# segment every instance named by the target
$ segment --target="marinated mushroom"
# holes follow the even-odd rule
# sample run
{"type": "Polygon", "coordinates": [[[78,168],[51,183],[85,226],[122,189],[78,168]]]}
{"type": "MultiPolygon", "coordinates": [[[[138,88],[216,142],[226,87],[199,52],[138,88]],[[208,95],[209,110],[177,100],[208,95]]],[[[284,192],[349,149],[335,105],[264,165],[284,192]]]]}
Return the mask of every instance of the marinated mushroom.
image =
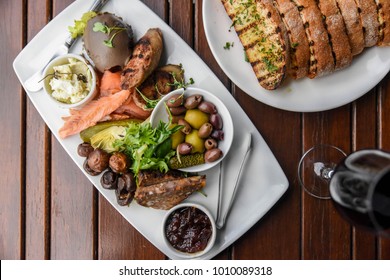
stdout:
{"type": "Polygon", "coordinates": [[[123,173],[127,171],[130,166],[130,162],[127,156],[123,153],[117,152],[110,156],[109,161],[109,166],[114,172],[119,173],[123,173]]]}
{"type": "Polygon", "coordinates": [[[91,169],[89,165],[88,164],[88,160],[87,158],[84,162],[83,167],[86,172],[90,175],[92,176],[96,176],[100,174],[102,172],[97,172],[91,169]]]}
{"type": "Polygon", "coordinates": [[[89,168],[94,171],[100,173],[106,169],[109,165],[109,160],[110,156],[108,153],[101,149],[97,148],[89,154],[87,160],[89,168]]]}
{"type": "Polygon", "coordinates": [[[133,198],[135,193],[136,188],[136,184],[134,176],[131,172],[130,172],[123,174],[118,178],[117,187],[115,191],[118,204],[122,206],[129,205],[133,198]]]}
{"type": "Polygon", "coordinates": [[[132,53],[133,41],[133,32],[131,26],[127,24],[120,18],[110,13],[106,12],[98,15],[87,22],[83,37],[84,47],[88,55],[98,70],[103,73],[107,69],[117,66],[123,67],[132,53]]]}
{"type": "Polygon", "coordinates": [[[82,143],[78,145],[78,147],[77,151],[79,156],[84,157],[88,157],[88,155],[95,149],[90,145],[92,144],[86,143],[82,143]]]}
{"type": "Polygon", "coordinates": [[[102,176],[100,181],[103,188],[108,189],[115,189],[117,188],[118,174],[114,172],[111,170],[106,170],[108,171],[104,172],[102,176]]]}

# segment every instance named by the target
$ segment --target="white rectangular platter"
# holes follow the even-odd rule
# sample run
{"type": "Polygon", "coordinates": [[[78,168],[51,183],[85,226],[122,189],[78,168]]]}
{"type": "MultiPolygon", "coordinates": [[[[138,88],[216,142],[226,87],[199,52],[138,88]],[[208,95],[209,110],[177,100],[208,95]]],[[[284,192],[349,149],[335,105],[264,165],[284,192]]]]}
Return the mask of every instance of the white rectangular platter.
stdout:
{"type": "MultiPolygon", "coordinates": [[[[246,133],[251,133],[253,146],[241,178],[237,195],[225,227],[218,232],[216,244],[211,251],[201,257],[203,259],[210,259],[229,246],[262,218],[287,190],[288,186],[288,181],[280,166],[262,137],[245,113],[229,92],[208,67],[190,47],[160,18],[141,2],[137,0],[112,0],[102,9],[122,17],[132,27],[137,41],[149,28],[158,27],[162,30],[164,38],[164,51],[161,64],[172,63],[177,64],[181,63],[185,70],[186,78],[192,77],[195,82],[194,86],[207,90],[213,93],[223,101],[230,112],[234,123],[234,136],[233,145],[223,163],[223,202],[222,209],[226,208],[232,192],[237,163],[235,159],[243,153],[242,140],[246,133]]],[[[141,206],[134,202],[128,207],[122,207],[117,204],[114,192],[104,189],[100,185],[100,176],[89,176],[83,169],[83,159],[77,155],[77,146],[82,142],[78,135],[62,139],[58,135],[58,130],[63,124],[61,117],[69,114],[66,110],[54,106],[42,90],[34,93],[26,90],[28,96],[54,135],[77,165],[100,192],[124,218],[160,250],[170,258],[175,258],[165,246],[160,228],[163,217],[166,211],[147,208],[141,206]]],[[[85,11],[91,6],[93,0],[78,0],[68,7],[45,27],[41,31],[20,53],[14,61],[14,69],[22,85],[37,70],[50,58],[57,46],[63,43],[68,34],[67,27],[73,25],[73,21],[80,18],[85,11]]],[[[207,195],[195,194],[186,200],[197,202],[207,207],[215,216],[217,209],[219,169],[216,167],[204,173],[207,177],[207,184],[204,191],[207,195]]],[[[80,39],[70,52],[80,54],[82,50],[82,44],[80,39]]]]}

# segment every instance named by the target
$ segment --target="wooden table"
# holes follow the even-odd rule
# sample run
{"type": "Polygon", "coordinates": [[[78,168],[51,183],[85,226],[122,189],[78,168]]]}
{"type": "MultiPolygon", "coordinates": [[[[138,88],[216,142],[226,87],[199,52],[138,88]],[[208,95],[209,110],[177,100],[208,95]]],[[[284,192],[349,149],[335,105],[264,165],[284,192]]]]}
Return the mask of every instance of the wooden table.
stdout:
{"type": "MultiPolygon", "coordinates": [[[[1,97],[0,108],[1,124],[0,155],[0,259],[162,259],[167,258],[131,226],[98,192],[89,182],[54,138],[24,92],[12,68],[12,63],[15,57],[40,29],[72,2],[72,0],[1,0],[0,5],[0,63],[1,67],[0,84],[1,97]]],[[[294,113],[267,106],[251,98],[232,83],[218,66],[209,49],[202,26],[202,0],[143,0],[146,4],[164,20],[198,53],[230,91],[263,136],[280,163],[288,178],[291,187],[270,212],[230,247],[218,255],[216,259],[390,259],[390,240],[377,239],[371,235],[353,228],[340,217],[329,201],[320,201],[309,196],[301,189],[297,177],[297,166],[302,153],[315,143],[332,143],[347,152],[368,147],[376,147],[390,150],[390,73],[373,89],[357,101],[339,108],[320,113],[294,113]]]]}

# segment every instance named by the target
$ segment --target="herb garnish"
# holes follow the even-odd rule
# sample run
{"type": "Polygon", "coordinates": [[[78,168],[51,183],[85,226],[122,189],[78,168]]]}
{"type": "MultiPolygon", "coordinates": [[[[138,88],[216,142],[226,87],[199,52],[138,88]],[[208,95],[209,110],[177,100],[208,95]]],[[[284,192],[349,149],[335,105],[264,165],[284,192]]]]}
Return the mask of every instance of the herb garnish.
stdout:
{"type": "MultiPolygon", "coordinates": [[[[177,89],[182,88],[186,89],[189,86],[194,84],[195,82],[191,76],[189,79],[189,83],[185,82],[184,78],[179,81],[178,81],[176,77],[176,73],[172,72],[170,72],[174,80],[174,82],[172,83],[167,83],[168,86],[174,86],[176,90],[177,89]]],[[[183,70],[182,63],[181,65],[180,63],[181,73],[184,73],[184,68],[183,70]]]]}
{"type": "Polygon", "coordinates": [[[269,59],[265,58],[263,58],[262,61],[264,62],[267,69],[270,73],[272,73],[278,70],[278,67],[273,64],[269,59]]]}
{"type": "Polygon", "coordinates": [[[226,42],[224,47],[222,47],[226,50],[229,50],[231,46],[232,48],[234,46],[234,42],[226,42]]]}
{"type": "Polygon", "coordinates": [[[61,77],[61,75],[71,75],[76,74],[77,78],[78,81],[82,81],[82,82],[86,83],[88,82],[87,78],[84,74],[80,73],[66,73],[55,71],[53,72],[55,73],[48,74],[39,81],[40,82],[46,79],[47,77],[52,76],[53,76],[54,79],[60,79],[61,77]]]}
{"type": "Polygon", "coordinates": [[[135,88],[138,93],[139,93],[146,103],[147,104],[143,107],[146,109],[151,109],[155,108],[158,102],[160,101],[161,97],[161,96],[157,99],[153,100],[146,97],[137,87],[135,88]]]}
{"type": "Polygon", "coordinates": [[[121,32],[127,29],[125,28],[116,26],[110,27],[105,24],[100,22],[96,22],[93,27],[93,31],[96,32],[101,32],[105,34],[110,35],[112,31],[116,31],[110,38],[109,40],[104,40],[103,43],[105,45],[108,47],[112,48],[114,47],[113,42],[114,37],[121,32]]]}

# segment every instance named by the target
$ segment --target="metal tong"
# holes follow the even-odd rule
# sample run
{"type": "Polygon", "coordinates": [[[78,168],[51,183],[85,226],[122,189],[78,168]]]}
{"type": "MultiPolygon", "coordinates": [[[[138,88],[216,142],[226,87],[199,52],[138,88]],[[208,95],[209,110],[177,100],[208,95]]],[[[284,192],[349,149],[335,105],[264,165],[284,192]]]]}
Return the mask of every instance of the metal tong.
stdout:
{"type": "Polygon", "coordinates": [[[216,226],[218,229],[222,229],[224,226],[227,218],[229,214],[234,201],[242,172],[244,164],[246,161],[248,155],[252,147],[251,142],[252,144],[252,136],[249,132],[244,140],[245,151],[244,155],[241,160],[238,172],[237,173],[234,181],[234,187],[232,195],[229,202],[228,207],[224,214],[222,215],[222,179],[222,160],[220,164],[219,182],[218,205],[217,209],[216,226]]]}
{"type": "MultiPolygon", "coordinates": [[[[42,80],[42,76],[45,69],[50,62],[55,58],[61,55],[67,54],[77,39],[78,38],[72,38],[70,34],[63,44],[57,49],[53,55],[44,66],[24,82],[24,85],[27,90],[33,92],[39,91],[43,86],[40,82],[42,80]]],[[[95,0],[92,5],[89,9],[89,11],[99,12],[102,8],[109,0],[95,0]]]]}

